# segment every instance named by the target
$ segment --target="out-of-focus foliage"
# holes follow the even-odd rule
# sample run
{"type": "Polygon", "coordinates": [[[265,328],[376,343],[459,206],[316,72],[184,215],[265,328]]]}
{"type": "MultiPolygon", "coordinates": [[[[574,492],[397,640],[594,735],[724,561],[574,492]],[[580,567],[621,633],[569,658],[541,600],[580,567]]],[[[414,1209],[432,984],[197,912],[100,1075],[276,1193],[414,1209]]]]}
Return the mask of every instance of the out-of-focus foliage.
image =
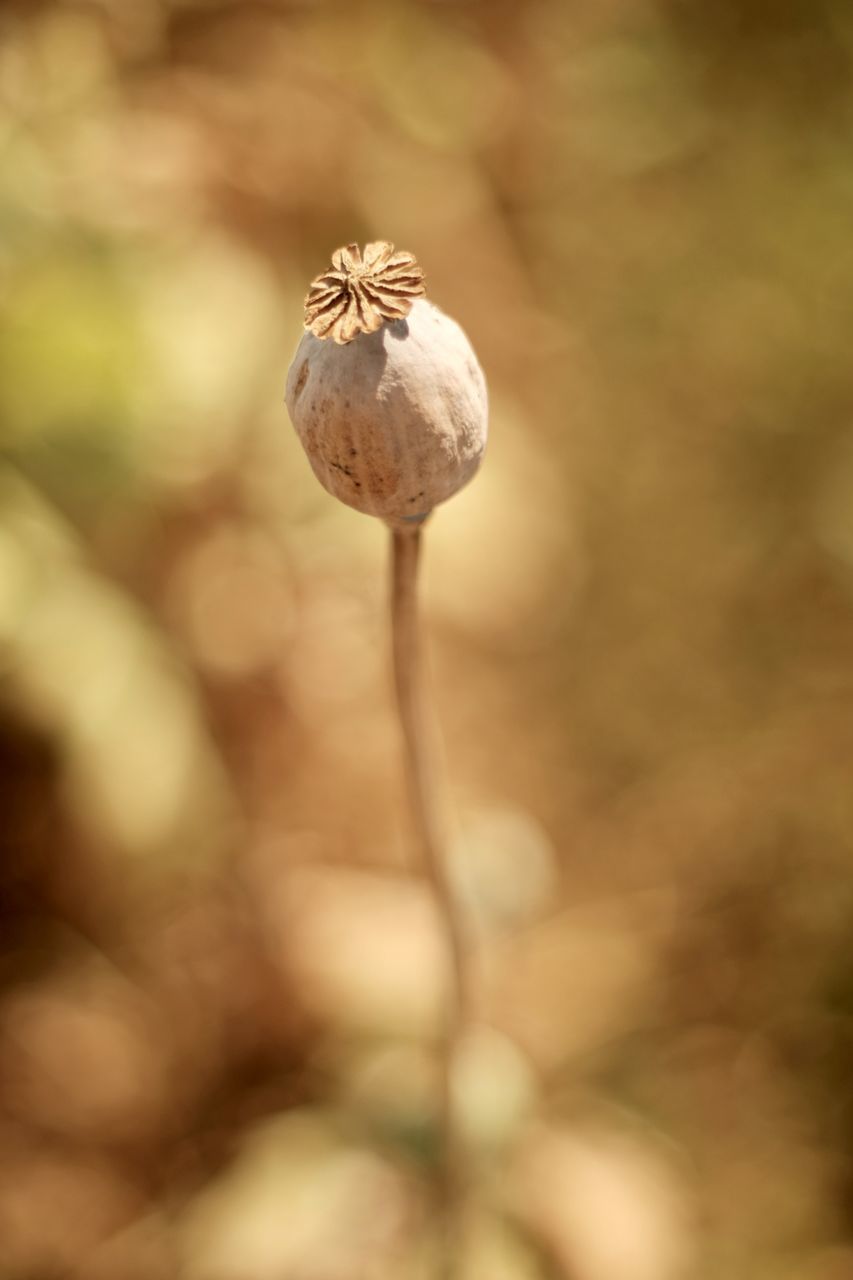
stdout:
{"type": "Polygon", "coordinates": [[[428,1178],[435,1157],[436,1029],[445,976],[440,932],[422,883],[407,871],[409,836],[386,668],[383,529],[332,502],[312,479],[281,401],[305,288],[338,243],[386,237],[418,254],[432,298],[466,326],[490,378],[493,438],[482,475],[429,524],[426,590],[435,681],[457,814],[453,862],[476,940],[476,1020],[458,1067],[459,1102],[475,1158],[465,1263],[470,1280],[730,1280],[841,1280],[853,1274],[853,787],[853,374],[853,20],[847,0],[526,0],[269,0],[6,0],[0,21],[0,1280],[426,1280],[435,1248],[428,1178]]]}

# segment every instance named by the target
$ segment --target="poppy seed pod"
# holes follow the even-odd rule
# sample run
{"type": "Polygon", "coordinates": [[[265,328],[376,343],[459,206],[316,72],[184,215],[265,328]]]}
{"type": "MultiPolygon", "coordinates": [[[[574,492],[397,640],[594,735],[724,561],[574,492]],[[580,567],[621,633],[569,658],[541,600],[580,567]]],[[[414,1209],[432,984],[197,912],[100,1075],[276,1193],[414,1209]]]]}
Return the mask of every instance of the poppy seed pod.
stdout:
{"type": "Polygon", "coordinates": [[[410,254],[394,254],[392,245],[381,242],[366,247],[363,258],[356,245],[335,252],[332,268],[313,283],[306,302],[306,328],[288,374],[286,396],[287,408],[316,476],[330,493],[359,511],[379,517],[397,528],[422,521],[437,504],[452,496],[472,478],[481,460],[487,436],[487,396],[484,376],[472,348],[460,326],[423,298],[422,274],[410,254]]]}

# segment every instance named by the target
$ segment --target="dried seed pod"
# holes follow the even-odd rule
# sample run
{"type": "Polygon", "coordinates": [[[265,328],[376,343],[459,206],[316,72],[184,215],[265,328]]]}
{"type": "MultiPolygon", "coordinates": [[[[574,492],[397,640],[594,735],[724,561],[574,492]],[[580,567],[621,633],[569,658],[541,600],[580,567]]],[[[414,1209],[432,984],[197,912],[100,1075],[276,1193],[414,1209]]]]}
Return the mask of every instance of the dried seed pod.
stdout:
{"type": "Polygon", "coordinates": [[[392,245],[368,246],[362,258],[353,254],[354,246],[338,251],[332,261],[346,271],[345,252],[358,269],[356,290],[362,291],[343,296],[351,285],[337,281],[341,295],[320,314],[315,282],[306,302],[306,331],[299,344],[287,379],[286,404],[315,474],[327,490],[346,504],[398,526],[422,520],[434,506],[450,497],[472,478],[483,454],[487,432],[487,396],[484,376],[463,330],[426,299],[405,297],[401,288],[392,300],[380,277],[378,286],[363,265],[400,262],[406,287],[423,278],[411,255],[393,255],[392,245]],[[336,338],[332,343],[317,335],[318,313],[324,335],[336,338]],[[377,319],[377,307],[383,304],[383,292],[389,311],[377,319]],[[349,332],[357,319],[361,330],[349,332]]]}

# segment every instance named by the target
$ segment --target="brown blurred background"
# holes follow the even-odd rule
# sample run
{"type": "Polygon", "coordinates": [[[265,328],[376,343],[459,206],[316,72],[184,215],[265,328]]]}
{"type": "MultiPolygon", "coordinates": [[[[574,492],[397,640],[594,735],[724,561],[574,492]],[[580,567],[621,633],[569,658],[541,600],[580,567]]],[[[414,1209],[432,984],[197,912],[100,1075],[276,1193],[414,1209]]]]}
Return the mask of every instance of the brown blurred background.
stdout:
{"type": "Polygon", "coordinates": [[[339,243],[385,237],[419,255],[432,298],[466,327],[489,377],[493,434],[482,474],[427,527],[426,605],[435,686],[456,813],[454,864],[476,939],[477,1015],[460,1070],[460,1101],[477,1167],[465,1257],[469,1280],[846,1280],[853,1275],[853,434],[853,12],[847,0],[385,0],[96,0],[61,3],[20,0],[0,12],[0,1280],[427,1280],[434,1232],[427,1195],[434,1155],[435,1040],[443,977],[439,932],[421,883],[407,872],[410,841],[387,672],[384,529],[329,499],[311,476],[281,402],[307,284],[339,243]]]}

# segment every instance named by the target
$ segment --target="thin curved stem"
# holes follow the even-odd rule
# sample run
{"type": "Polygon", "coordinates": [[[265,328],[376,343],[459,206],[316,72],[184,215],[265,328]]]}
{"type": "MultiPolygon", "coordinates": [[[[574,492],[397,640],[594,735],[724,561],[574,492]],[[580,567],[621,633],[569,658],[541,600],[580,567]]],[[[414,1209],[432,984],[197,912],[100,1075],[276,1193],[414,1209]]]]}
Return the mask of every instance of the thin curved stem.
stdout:
{"type": "Polygon", "coordinates": [[[450,882],[446,858],[446,837],[440,810],[433,744],[434,733],[425,698],[417,587],[422,537],[420,527],[407,530],[392,529],[392,584],[391,599],[394,673],[398,709],[404,742],[407,782],[424,873],[428,879],[445,933],[450,964],[451,981],[441,1051],[441,1146],[440,1181],[445,1245],[442,1274],[448,1280],[457,1273],[459,1241],[458,1222],[463,1190],[463,1149],[453,1101],[452,1076],[454,1056],[468,1015],[468,994],[465,929],[450,882]]]}

